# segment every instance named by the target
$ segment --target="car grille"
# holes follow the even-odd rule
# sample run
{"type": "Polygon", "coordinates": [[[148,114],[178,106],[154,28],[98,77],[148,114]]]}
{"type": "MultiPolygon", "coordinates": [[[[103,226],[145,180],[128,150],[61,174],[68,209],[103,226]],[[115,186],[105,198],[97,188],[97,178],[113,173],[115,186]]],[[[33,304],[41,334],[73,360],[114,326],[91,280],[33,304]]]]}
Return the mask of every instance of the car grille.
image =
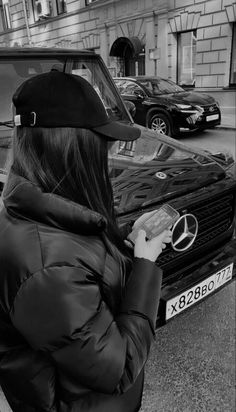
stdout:
{"type": "Polygon", "coordinates": [[[197,237],[191,248],[185,252],[180,253],[175,251],[169,246],[163,251],[158,260],[160,266],[164,265],[171,261],[172,264],[175,260],[182,259],[187,255],[190,255],[192,252],[205,245],[209,242],[213,240],[217,243],[217,237],[218,237],[229,229],[233,221],[234,209],[234,198],[233,194],[228,194],[221,198],[210,199],[193,206],[188,207],[188,213],[192,213],[197,219],[199,225],[197,237]]]}
{"type": "Polygon", "coordinates": [[[204,110],[204,115],[210,115],[215,113],[219,111],[217,104],[214,103],[214,104],[207,105],[201,106],[204,110]]]}

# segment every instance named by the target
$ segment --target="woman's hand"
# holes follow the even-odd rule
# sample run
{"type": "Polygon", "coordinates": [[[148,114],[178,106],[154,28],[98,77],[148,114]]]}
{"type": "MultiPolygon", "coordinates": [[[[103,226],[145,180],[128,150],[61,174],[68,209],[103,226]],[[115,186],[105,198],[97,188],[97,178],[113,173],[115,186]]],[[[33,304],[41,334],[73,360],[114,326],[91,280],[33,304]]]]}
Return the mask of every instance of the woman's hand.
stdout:
{"type": "Polygon", "coordinates": [[[171,241],[171,230],[167,229],[168,230],[165,230],[160,234],[154,238],[150,240],[146,240],[146,233],[144,230],[140,230],[137,237],[135,241],[134,252],[134,256],[140,258],[144,258],[149,260],[155,262],[158,257],[166,246],[166,243],[170,243],[171,241]]]}

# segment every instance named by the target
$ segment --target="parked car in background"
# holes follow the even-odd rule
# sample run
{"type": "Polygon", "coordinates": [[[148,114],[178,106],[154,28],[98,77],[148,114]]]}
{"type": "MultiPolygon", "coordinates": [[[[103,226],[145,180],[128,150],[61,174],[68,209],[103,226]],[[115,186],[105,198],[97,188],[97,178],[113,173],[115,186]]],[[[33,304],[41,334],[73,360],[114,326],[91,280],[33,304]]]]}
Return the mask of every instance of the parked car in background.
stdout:
{"type": "Polygon", "coordinates": [[[139,124],[169,136],[176,137],[181,131],[192,130],[201,130],[214,127],[221,123],[221,113],[219,105],[214,98],[206,94],[192,91],[187,91],[170,80],[158,77],[137,76],[139,77],[124,77],[114,78],[117,87],[123,99],[134,103],[136,107],[136,112],[134,116],[134,121],[139,124]]]}
{"type": "MultiPolygon", "coordinates": [[[[133,142],[117,142],[112,145],[110,151],[110,175],[112,182],[118,225],[132,224],[141,214],[157,209],[167,202],[177,210],[181,216],[173,228],[172,241],[160,255],[158,263],[163,272],[163,282],[157,324],[161,324],[171,319],[202,299],[215,292],[231,281],[236,272],[236,241],[235,237],[236,191],[235,166],[232,158],[223,154],[215,154],[189,147],[178,141],[140,125],[141,137],[133,142]]],[[[9,164],[9,153],[12,142],[12,130],[13,126],[11,106],[12,96],[18,86],[30,77],[53,70],[59,70],[83,77],[91,83],[103,102],[110,119],[132,123],[131,114],[133,104],[126,106],[100,56],[91,51],[30,48],[1,48],[0,54],[0,194],[6,181],[9,164]]],[[[167,105],[162,104],[162,112],[158,112],[155,106],[144,104],[144,92],[142,97],[136,99],[147,108],[153,123],[157,112],[162,120],[169,119],[169,112],[165,112],[167,105]]],[[[208,107],[213,107],[214,111],[203,115],[208,126],[219,121],[221,115],[208,96],[208,107]],[[215,118],[206,120],[208,116],[220,116],[215,118]]],[[[188,110],[188,117],[193,115],[188,107],[193,105],[186,99],[179,99],[179,114],[188,110]]],[[[185,95],[189,93],[176,91],[169,94],[173,96],[185,95]]],[[[127,80],[131,85],[135,90],[137,82],[127,80]]],[[[171,83],[171,88],[180,89],[171,83]]],[[[0,299],[4,292],[3,288],[0,292],[0,299]]],[[[143,87],[138,90],[149,90],[143,87]]]]}

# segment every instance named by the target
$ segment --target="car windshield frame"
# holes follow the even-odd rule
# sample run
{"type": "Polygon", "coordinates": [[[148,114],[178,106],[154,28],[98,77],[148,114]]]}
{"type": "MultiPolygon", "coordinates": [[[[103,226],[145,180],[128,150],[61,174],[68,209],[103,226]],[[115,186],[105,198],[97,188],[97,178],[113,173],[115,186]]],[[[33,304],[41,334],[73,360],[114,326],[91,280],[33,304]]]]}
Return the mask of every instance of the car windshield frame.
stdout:
{"type": "Polygon", "coordinates": [[[100,59],[95,59],[93,55],[55,56],[41,56],[40,58],[28,55],[29,56],[19,56],[15,57],[9,56],[9,58],[4,57],[0,59],[0,83],[2,94],[5,90],[6,96],[1,96],[1,102],[5,102],[0,111],[0,122],[7,123],[12,120],[12,95],[20,84],[31,77],[53,70],[57,70],[72,74],[79,75],[91,83],[103,103],[109,117],[113,122],[114,120],[133,122],[133,121],[120,96],[118,91],[113,82],[106,74],[106,71],[100,59]]]}
{"type": "Polygon", "coordinates": [[[108,115],[111,121],[116,121],[134,123],[117,89],[113,80],[107,73],[107,69],[100,56],[92,53],[64,53],[60,50],[56,53],[50,53],[50,50],[43,53],[35,49],[32,54],[27,50],[17,54],[11,50],[8,55],[5,51],[0,56],[0,86],[1,90],[0,109],[0,146],[1,150],[0,157],[0,169],[1,173],[9,168],[11,160],[11,151],[13,139],[13,130],[14,126],[12,97],[18,87],[26,80],[34,76],[53,70],[58,70],[67,73],[71,73],[84,76],[90,82],[98,94],[105,107],[108,115]]]}

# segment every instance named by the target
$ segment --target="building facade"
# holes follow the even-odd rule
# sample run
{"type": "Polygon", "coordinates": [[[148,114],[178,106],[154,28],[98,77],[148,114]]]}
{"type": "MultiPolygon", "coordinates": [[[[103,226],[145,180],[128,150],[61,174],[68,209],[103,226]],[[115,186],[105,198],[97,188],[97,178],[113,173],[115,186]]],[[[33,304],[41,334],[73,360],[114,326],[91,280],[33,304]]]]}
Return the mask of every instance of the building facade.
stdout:
{"type": "Polygon", "coordinates": [[[0,0],[0,47],[7,46],[67,47],[82,49],[93,49],[102,56],[112,75],[116,76],[141,74],[152,75],[158,75],[169,78],[181,85],[205,89],[223,89],[236,87],[236,1],[232,0],[0,0]]]}

